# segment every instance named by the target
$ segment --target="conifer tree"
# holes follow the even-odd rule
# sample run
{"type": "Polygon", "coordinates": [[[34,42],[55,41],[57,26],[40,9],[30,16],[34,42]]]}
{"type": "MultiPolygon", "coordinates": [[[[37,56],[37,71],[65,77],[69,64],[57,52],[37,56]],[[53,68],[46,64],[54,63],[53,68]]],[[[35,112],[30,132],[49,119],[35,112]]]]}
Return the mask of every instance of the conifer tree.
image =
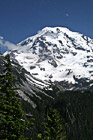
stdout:
{"type": "Polygon", "coordinates": [[[43,128],[44,130],[42,134],[40,133],[39,132],[38,137],[42,140],[66,140],[66,132],[63,125],[63,121],[61,117],[60,116],[59,112],[55,109],[50,108],[47,113],[45,122],[43,124],[43,128]]]}
{"type": "Polygon", "coordinates": [[[22,109],[21,108],[19,100],[16,93],[15,94],[15,89],[13,87],[13,81],[12,68],[9,55],[7,55],[6,58],[5,68],[3,70],[2,74],[0,76],[0,140],[24,140],[23,134],[25,129],[26,124],[25,123],[25,117],[22,109]]]}

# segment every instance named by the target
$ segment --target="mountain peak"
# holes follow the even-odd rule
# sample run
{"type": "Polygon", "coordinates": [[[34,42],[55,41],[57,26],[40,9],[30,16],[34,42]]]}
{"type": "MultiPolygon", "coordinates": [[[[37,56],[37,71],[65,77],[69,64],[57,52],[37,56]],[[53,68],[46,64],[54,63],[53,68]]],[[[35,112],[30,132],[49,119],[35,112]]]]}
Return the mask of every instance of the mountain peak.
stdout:
{"type": "Polygon", "coordinates": [[[43,31],[53,31],[54,33],[58,33],[58,31],[61,32],[65,32],[70,31],[68,28],[64,27],[46,27],[41,30],[43,31]]]}
{"type": "Polygon", "coordinates": [[[74,84],[78,83],[78,80],[82,79],[86,79],[87,81],[92,80],[93,80],[93,54],[93,40],[88,37],[87,37],[82,34],[75,32],[73,32],[66,28],[62,27],[46,27],[40,31],[34,36],[30,37],[18,44],[18,46],[19,46],[17,50],[11,52],[12,59],[16,59],[21,66],[22,66],[28,71],[35,77],[44,81],[53,81],[51,82],[58,81],[58,82],[65,81],[74,84]]]}

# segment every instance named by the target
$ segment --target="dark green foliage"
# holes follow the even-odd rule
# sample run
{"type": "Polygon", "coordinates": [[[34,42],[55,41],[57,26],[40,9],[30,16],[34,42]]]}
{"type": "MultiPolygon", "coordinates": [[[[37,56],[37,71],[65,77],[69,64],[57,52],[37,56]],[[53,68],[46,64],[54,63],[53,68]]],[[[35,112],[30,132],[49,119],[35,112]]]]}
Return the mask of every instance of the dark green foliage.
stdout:
{"type": "Polygon", "coordinates": [[[40,134],[39,132],[38,136],[39,138],[43,140],[66,140],[66,132],[64,128],[64,122],[59,114],[59,112],[55,109],[49,108],[49,110],[48,110],[45,118],[45,122],[43,122],[42,126],[43,124],[43,133],[40,134]]]}
{"type": "Polygon", "coordinates": [[[70,140],[92,140],[93,138],[93,93],[92,93],[88,91],[84,92],[76,91],[67,91],[63,92],[59,92],[59,96],[58,94],[55,103],[52,105],[56,108],[57,108],[63,117],[65,121],[67,134],[67,139],[70,140]]]}
{"type": "Polygon", "coordinates": [[[22,140],[24,139],[23,136],[26,125],[25,116],[21,108],[19,100],[16,93],[15,94],[15,89],[13,87],[13,82],[12,69],[9,55],[7,55],[6,58],[6,63],[4,68],[2,72],[2,75],[0,75],[0,140],[22,140]]]}
{"type": "Polygon", "coordinates": [[[6,56],[6,61],[7,61],[4,66],[4,68],[1,74],[3,75],[0,75],[0,91],[6,93],[7,97],[8,95],[9,94],[5,92],[8,92],[8,89],[11,89],[13,86],[13,77],[11,73],[12,73],[12,69],[9,55],[6,56]]]}
{"type": "MultiPolygon", "coordinates": [[[[40,105],[38,107],[40,112],[38,114],[42,116],[41,118],[43,122],[45,118],[44,111],[47,112],[46,108],[45,106],[48,106],[48,108],[51,106],[56,109],[60,112],[60,114],[64,120],[65,124],[66,132],[67,136],[67,140],[92,140],[93,138],[93,93],[89,91],[63,91],[57,89],[55,86],[53,91],[47,91],[47,94],[52,95],[53,95],[54,99],[52,99],[46,102],[46,99],[44,99],[40,105]],[[44,104],[45,102],[45,105],[42,105],[44,104]],[[58,90],[54,90],[56,89],[58,90]],[[44,106],[44,109],[43,107],[44,106]]],[[[40,127],[40,124],[39,125],[40,127]]]]}
{"type": "MultiPolygon", "coordinates": [[[[30,110],[33,115],[34,115],[36,119],[36,124],[35,122],[36,127],[34,130],[35,135],[40,132],[40,134],[44,134],[43,131],[44,130],[41,124],[43,123],[41,122],[45,122],[46,115],[45,115],[47,111],[50,107],[57,109],[60,114],[64,120],[66,131],[67,136],[67,140],[92,140],[93,138],[93,93],[89,91],[64,91],[59,90],[55,86],[53,91],[48,91],[47,89],[47,94],[49,95],[53,95],[54,99],[46,98],[46,96],[40,101],[41,100],[37,100],[38,105],[33,111],[32,109],[30,110]],[[47,110],[46,108],[47,106],[47,110]]],[[[37,140],[39,139],[35,137],[34,139],[37,140]]],[[[30,106],[29,104],[28,106],[30,106]]]]}

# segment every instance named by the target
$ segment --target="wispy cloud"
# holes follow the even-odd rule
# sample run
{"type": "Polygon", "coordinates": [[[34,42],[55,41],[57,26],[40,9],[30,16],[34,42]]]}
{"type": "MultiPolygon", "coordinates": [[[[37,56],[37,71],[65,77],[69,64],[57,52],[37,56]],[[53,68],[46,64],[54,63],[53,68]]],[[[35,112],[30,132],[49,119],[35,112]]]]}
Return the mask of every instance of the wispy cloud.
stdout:
{"type": "Polygon", "coordinates": [[[0,37],[0,46],[5,47],[9,48],[7,49],[9,50],[13,50],[17,48],[18,47],[14,44],[8,41],[5,41],[3,37],[1,35],[0,37]]]}
{"type": "Polygon", "coordinates": [[[18,47],[14,44],[8,41],[5,41],[3,37],[1,35],[0,37],[0,52],[3,53],[7,51],[8,50],[16,50],[18,47]]]}
{"type": "Polygon", "coordinates": [[[18,47],[14,44],[9,42],[10,41],[5,41],[5,44],[4,45],[8,47],[9,50],[13,50],[17,48],[18,47]]]}

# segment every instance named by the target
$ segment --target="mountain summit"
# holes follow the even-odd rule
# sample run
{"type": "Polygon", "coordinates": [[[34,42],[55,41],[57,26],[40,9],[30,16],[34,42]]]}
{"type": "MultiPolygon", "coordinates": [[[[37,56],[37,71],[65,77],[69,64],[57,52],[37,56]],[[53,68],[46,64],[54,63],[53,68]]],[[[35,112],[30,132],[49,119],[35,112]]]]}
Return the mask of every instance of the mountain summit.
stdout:
{"type": "Polygon", "coordinates": [[[88,37],[76,32],[73,32],[66,28],[60,27],[56,27],[50,28],[52,27],[46,27],[40,31],[34,36],[30,37],[16,45],[18,46],[16,50],[10,52],[11,58],[12,60],[16,60],[21,66],[31,73],[34,77],[43,80],[41,81],[63,82],[76,85],[76,84],[80,83],[82,84],[83,83],[78,81],[85,81],[88,83],[90,82],[90,86],[93,86],[92,82],[89,81],[93,81],[93,40],[88,37]]]}

